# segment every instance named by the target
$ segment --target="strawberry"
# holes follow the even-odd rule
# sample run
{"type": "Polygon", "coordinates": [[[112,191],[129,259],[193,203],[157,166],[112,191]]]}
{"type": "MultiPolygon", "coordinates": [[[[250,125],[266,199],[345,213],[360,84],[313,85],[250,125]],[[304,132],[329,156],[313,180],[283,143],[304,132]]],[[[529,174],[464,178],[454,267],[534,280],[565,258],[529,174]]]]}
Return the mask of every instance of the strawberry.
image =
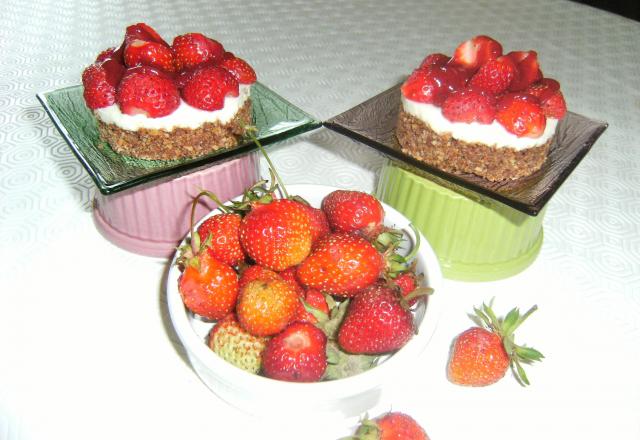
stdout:
{"type": "Polygon", "coordinates": [[[296,382],[315,382],[321,379],[327,367],[327,358],[326,353],[327,337],[321,330],[312,324],[304,322],[294,322],[288,326],[280,333],[268,341],[262,356],[262,371],[265,376],[275,379],[296,382]]]}
{"type": "Polygon", "coordinates": [[[381,204],[374,196],[363,192],[348,190],[335,190],[325,196],[320,207],[326,215],[329,224],[334,232],[353,232],[361,234],[366,238],[373,239],[382,231],[385,212],[381,204]]]}
{"type": "Polygon", "coordinates": [[[296,274],[297,270],[297,266],[292,266],[278,273],[279,276],[285,281],[291,285],[291,286],[296,292],[300,298],[305,298],[305,292],[303,287],[298,280],[296,274]]]}
{"type": "Polygon", "coordinates": [[[506,90],[515,76],[517,68],[513,60],[506,56],[502,56],[490,60],[483,64],[471,78],[469,84],[475,87],[479,87],[495,95],[502,93],[506,90]]]}
{"type": "Polygon", "coordinates": [[[108,59],[112,58],[116,51],[116,47],[111,47],[104,50],[99,53],[95,60],[95,63],[98,64],[108,59]]]}
{"type": "Polygon", "coordinates": [[[385,268],[385,259],[372,244],[362,237],[353,234],[343,233],[332,233],[319,240],[314,247],[313,251],[298,267],[297,272],[298,278],[302,284],[309,288],[315,288],[333,294],[347,297],[354,295],[364,288],[372,284],[382,275],[385,268]]]}
{"type": "Polygon", "coordinates": [[[233,310],[238,296],[238,276],[232,267],[215,259],[207,251],[192,257],[185,256],[181,261],[185,267],[178,280],[179,291],[185,305],[190,311],[203,317],[214,320],[221,319],[233,310]]]}
{"type": "Polygon", "coordinates": [[[209,333],[208,340],[208,346],[218,355],[228,362],[250,373],[257,374],[261,368],[261,356],[268,338],[255,336],[247,332],[241,327],[233,313],[230,313],[221,320],[216,323],[209,333]]]}
{"type": "Polygon", "coordinates": [[[566,103],[563,94],[558,90],[554,95],[541,102],[542,109],[545,116],[552,118],[558,119],[562,119],[565,115],[567,111],[566,103]]]}
{"type": "Polygon", "coordinates": [[[422,427],[410,416],[406,414],[398,412],[389,412],[372,420],[366,419],[361,422],[356,432],[355,438],[362,440],[429,440],[428,436],[422,427]]]}
{"type": "Polygon", "coordinates": [[[88,108],[93,110],[113,105],[116,101],[116,84],[112,83],[107,71],[102,64],[92,64],[85,69],[82,74],[82,81],[84,88],[83,95],[86,104],[88,108]]]}
{"type": "Polygon", "coordinates": [[[156,69],[146,66],[137,66],[126,70],[117,90],[117,101],[122,112],[130,115],[143,114],[148,117],[153,118],[165,116],[172,113],[180,105],[180,95],[174,83],[169,76],[156,69]]]}
{"type": "Polygon", "coordinates": [[[256,82],[257,78],[255,71],[247,62],[240,58],[226,56],[226,53],[219,62],[218,65],[226,70],[234,76],[240,84],[252,84],[256,82]]]}
{"type": "Polygon", "coordinates": [[[407,307],[403,305],[397,292],[382,283],[376,283],[352,298],[338,333],[338,342],[341,348],[347,352],[358,354],[380,354],[392,352],[402,347],[410,340],[414,333],[413,315],[407,307]]]}
{"type": "Polygon", "coordinates": [[[550,78],[542,78],[542,79],[530,85],[523,93],[535,96],[542,102],[556,94],[560,90],[560,86],[559,82],[554,79],[550,78]]]}
{"type": "Polygon", "coordinates": [[[505,55],[513,60],[517,67],[515,75],[508,89],[513,92],[525,90],[530,85],[540,80],[543,76],[538,63],[537,56],[537,52],[533,51],[512,51],[505,55]]]}
{"type": "Polygon", "coordinates": [[[445,118],[453,122],[462,122],[467,123],[476,122],[482,124],[491,124],[495,118],[496,113],[495,98],[487,92],[480,88],[477,88],[473,86],[451,93],[442,104],[442,113],[445,118]]]}
{"type": "Polygon", "coordinates": [[[299,301],[299,297],[295,291],[288,283],[281,279],[277,280],[265,280],[257,279],[248,283],[241,288],[238,298],[236,308],[237,317],[242,327],[250,333],[257,336],[269,336],[280,332],[290,323],[296,313],[299,301]]]}
{"type": "Polygon", "coordinates": [[[510,365],[515,377],[521,385],[528,385],[529,381],[520,363],[529,363],[542,360],[543,355],[535,349],[515,344],[513,333],[526,318],[538,308],[535,306],[521,316],[517,308],[512,309],[504,318],[497,318],[490,305],[483,304],[482,309],[474,308],[475,316],[471,316],[477,326],[469,329],[457,336],[452,347],[447,367],[448,378],[451,382],[459,385],[476,386],[484,386],[492,384],[502,379],[510,365]]]}
{"type": "Polygon", "coordinates": [[[489,37],[482,34],[462,43],[455,49],[454,54],[451,59],[451,63],[457,65],[461,66],[468,70],[475,71],[490,60],[498,58],[502,55],[502,47],[500,43],[489,37]]]}
{"type": "Polygon", "coordinates": [[[128,26],[125,31],[125,44],[133,40],[138,39],[146,41],[154,42],[159,43],[165,46],[169,46],[154,29],[150,26],[144,23],[138,23],[133,25],[128,26]]]}
{"type": "Polygon", "coordinates": [[[235,97],[239,96],[239,85],[236,79],[232,75],[222,68],[214,66],[205,66],[196,70],[186,83],[182,89],[182,96],[187,104],[200,109],[210,111],[222,109],[224,105],[224,100],[227,95],[235,97]]]}
{"type": "Polygon", "coordinates": [[[300,321],[309,322],[313,324],[317,323],[319,321],[318,316],[321,316],[323,321],[329,319],[330,310],[326,298],[322,292],[316,289],[307,289],[303,296],[304,300],[300,302],[294,321],[300,321]]]}
{"type": "Polygon", "coordinates": [[[239,228],[241,220],[241,215],[234,213],[222,213],[211,216],[207,219],[199,226],[197,231],[201,240],[207,247],[207,251],[215,258],[232,266],[239,264],[245,257],[244,252],[240,244],[239,235],[239,228]]]}
{"type": "Polygon", "coordinates": [[[242,270],[239,281],[239,287],[242,288],[250,282],[256,280],[282,280],[282,277],[277,273],[271,270],[258,265],[252,265],[247,267],[242,270]]]}
{"type": "Polygon", "coordinates": [[[316,243],[319,239],[325,236],[331,232],[331,229],[326,215],[324,211],[306,204],[302,204],[302,205],[309,215],[310,223],[311,234],[312,244],[316,243]]]}
{"type": "Polygon", "coordinates": [[[425,68],[427,66],[432,65],[439,66],[443,66],[450,61],[450,57],[441,53],[433,53],[424,58],[419,67],[419,69],[425,68]]]}
{"type": "Polygon", "coordinates": [[[531,95],[512,93],[504,96],[498,102],[497,107],[496,120],[509,132],[519,137],[527,137],[536,138],[541,136],[545,129],[546,125],[546,118],[540,105],[537,99],[531,95]]]}
{"type": "Polygon", "coordinates": [[[258,264],[276,271],[281,271],[289,267],[297,265],[307,257],[311,249],[311,234],[309,217],[305,209],[296,201],[285,199],[276,199],[267,204],[255,203],[251,210],[243,219],[240,226],[240,241],[247,254],[258,264]]]}
{"type": "Polygon", "coordinates": [[[423,274],[417,275],[413,266],[411,269],[398,275],[397,277],[390,280],[391,285],[398,289],[401,295],[406,299],[409,306],[413,306],[419,299],[419,296],[411,295],[413,293],[419,288],[424,278],[423,274]]]}
{"type": "Polygon", "coordinates": [[[170,73],[174,73],[175,69],[173,53],[170,47],[156,42],[147,41],[139,39],[134,39],[127,43],[124,52],[124,61],[127,67],[131,67],[139,65],[144,65],[158,68],[170,73]]]}
{"type": "Polygon", "coordinates": [[[443,66],[429,65],[423,68],[416,69],[401,86],[401,90],[404,97],[411,100],[424,103],[431,103],[435,105],[440,105],[446,98],[450,92],[464,88],[466,81],[466,77],[463,71],[457,67],[448,65],[443,66]]]}
{"type": "Polygon", "coordinates": [[[187,34],[176,36],[173,41],[172,47],[175,57],[175,62],[177,70],[189,69],[208,61],[216,62],[224,57],[224,48],[220,43],[207,37],[200,33],[187,33],[187,34]]]}

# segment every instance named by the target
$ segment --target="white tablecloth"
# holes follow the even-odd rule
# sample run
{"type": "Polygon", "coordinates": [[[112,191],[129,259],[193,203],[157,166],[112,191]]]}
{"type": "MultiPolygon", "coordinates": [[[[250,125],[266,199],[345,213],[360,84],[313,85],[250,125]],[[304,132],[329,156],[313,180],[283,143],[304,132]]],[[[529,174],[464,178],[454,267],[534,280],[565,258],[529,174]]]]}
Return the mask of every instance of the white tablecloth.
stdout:
{"type": "MultiPolygon", "coordinates": [[[[0,14],[0,440],[151,438],[161,439],[276,438],[327,439],[349,434],[353,420],[329,427],[320,420],[303,434],[288,425],[286,415],[272,423],[259,422],[225,405],[202,384],[190,368],[168,320],[162,284],[168,261],[130,254],[105,241],[94,227],[90,209],[95,187],[35,99],[35,93],[79,83],[80,72],[100,50],[119,42],[127,25],[144,20],[169,39],[180,33],[199,31],[215,37],[254,65],[263,83],[319,119],[328,119],[400,81],[427,53],[437,51],[451,53],[458,43],[476,34],[488,34],[501,41],[507,50],[537,49],[545,74],[559,80],[571,111],[608,122],[610,127],[549,203],[544,223],[544,245],[534,265],[515,277],[490,283],[445,282],[440,294],[447,305],[429,348],[411,376],[399,377],[370,415],[391,409],[408,412],[422,424],[433,439],[493,438],[563,438],[635,440],[640,439],[640,164],[637,135],[640,124],[640,23],[562,0],[431,1],[405,0],[396,2],[288,1],[93,1],[4,0],[0,14]],[[475,305],[494,297],[499,312],[538,304],[539,309],[518,332],[518,338],[544,352],[546,359],[528,370],[533,385],[525,390],[510,378],[488,388],[472,389],[451,385],[443,374],[451,338],[472,324],[465,315],[475,305]]],[[[322,128],[274,147],[271,154],[284,180],[291,183],[322,183],[371,191],[384,158],[369,148],[322,128]]]]}

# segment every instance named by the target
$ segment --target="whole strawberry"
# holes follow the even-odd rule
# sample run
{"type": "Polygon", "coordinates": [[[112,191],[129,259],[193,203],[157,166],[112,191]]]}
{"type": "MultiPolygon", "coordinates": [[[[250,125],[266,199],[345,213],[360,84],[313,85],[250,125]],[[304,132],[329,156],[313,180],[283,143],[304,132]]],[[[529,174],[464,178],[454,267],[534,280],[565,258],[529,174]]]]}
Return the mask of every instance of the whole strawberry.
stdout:
{"type": "Polygon", "coordinates": [[[515,345],[513,333],[524,320],[538,308],[535,306],[521,316],[517,308],[512,309],[504,318],[497,318],[490,306],[483,304],[482,309],[476,308],[473,318],[477,325],[461,333],[455,340],[450,355],[447,368],[448,379],[453,383],[460,385],[473,386],[486,386],[494,383],[503,378],[510,365],[517,381],[522,385],[528,385],[529,381],[521,364],[539,361],[543,358],[542,354],[533,348],[515,345]]]}
{"type": "Polygon", "coordinates": [[[106,70],[100,62],[89,66],[82,72],[82,82],[84,87],[83,96],[86,104],[89,109],[93,110],[113,105],[116,101],[116,90],[117,82],[111,81],[106,70]]]}
{"type": "Polygon", "coordinates": [[[382,231],[384,216],[384,210],[380,202],[373,196],[364,192],[347,190],[335,190],[327,195],[323,200],[321,206],[322,210],[325,213],[330,226],[334,232],[357,232],[370,239],[374,238],[382,231]]]}
{"type": "Polygon", "coordinates": [[[288,283],[281,279],[271,280],[256,279],[248,283],[240,289],[236,307],[236,313],[241,326],[250,333],[257,336],[270,336],[282,331],[293,319],[297,311],[300,300],[296,292],[288,283]]]}
{"type": "Polygon", "coordinates": [[[224,318],[216,323],[209,333],[208,342],[209,347],[218,355],[228,362],[250,373],[257,374],[261,368],[261,356],[267,342],[267,338],[254,336],[247,332],[241,327],[233,313],[230,313],[224,318]]]}
{"type": "Polygon", "coordinates": [[[338,342],[341,348],[349,353],[362,354],[381,354],[397,350],[406,344],[414,334],[415,329],[412,314],[406,305],[402,303],[398,292],[382,283],[378,283],[364,290],[351,299],[345,316],[338,332],[338,342]]]}
{"type": "Polygon", "coordinates": [[[281,332],[268,341],[262,356],[262,371],[265,376],[275,379],[297,382],[313,382],[318,381],[322,378],[327,366],[326,346],[327,338],[324,332],[311,323],[303,322],[293,322],[281,332]]]}
{"type": "Polygon", "coordinates": [[[256,203],[251,210],[243,219],[240,226],[240,241],[247,254],[258,264],[269,269],[280,271],[299,264],[308,256],[311,249],[311,233],[309,216],[299,202],[286,199],[277,199],[266,204],[256,203]]]}
{"type": "Polygon", "coordinates": [[[414,70],[401,87],[401,91],[404,97],[411,100],[424,103],[431,103],[435,105],[440,105],[451,92],[464,88],[466,84],[466,74],[460,67],[449,65],[427,65],[427,66],[414,70]]]}
{"type": "Polygon", "coordinates": [[[517,70],[516,63],[509,57],[505,56],[501,56],[490,60],[480,67],[470,80],[470,85],[481,88],[494,95],[499,94],[507,90],[514,78],[517,70]]]}
{"type": "Polygon", "coordinates": [[[282,280],[282,277],[276,272],[258,265],[253,264],[245,267],[241,269],[239,283],[240,288],[242,288],[250,282],[256,280],[282,280]]]}
{"type": "Polygon", "coordinates": [[[180,260],[180,264],[184,265],[184,269],[178,280],[178,289],[185,305],[192,312],[206,318],[214,320],[221,319],[234,309],[238,295],[238,276],[232,267],[215,259],[207,252],[201,252],[195,256],[189,256],[180,260]]]}
{"type": "Polygon", "coordinates": [[[496,104],[494,96],[490,94],[483,89],[476,87],[467,87],[467,88],[451,93],[447,98],[442,105],[442,113],[444,117],[450,121],[468,123],[476,122],[482,124],[491,124],[495,118],[496,112],[496,104]]]}
{"type": "Polygon", "coordinates": [[[193,107],[204,110],[211,111],[222,109],[224,106],[224,101],[226,96],[238,97],[239,93],[239,85],[236,79],[226,70],[216,66],[204,66],[194,71],[182,88],[182,96],[186,103],[193,107]]]}
{"type": "Polygon", "coordinates": [[[251,84],[255,83],[257,79],[255,71],[247,62],[240,58],[230,55],[232,56],[226,56],[217,64],[221,67],[228,71],[237,79],[240,84],[251,84]]]}
{"type": "Polygon", "coordinates": [[[546,118],[537,98],[530,95],[519,93],[510,93],[505,95],[498,101],[497,106],[496,120],[509,132],[519,137],[523,137],[538,138],[543,134],[546,126],[546,118]]]}
{"type": "Polygon", "coordinates": [[[216,62],[222,59],[225,51],[222,45],[218,42],[207,37],[200,33],[188,33],[174,37],[172,48],[175,55],[175,63],[178,70],[189,69],[209,61],[216,62]]]}
{"type": "Polygon", "coordinates": [[[406,414],[398,412],[389,412],[372,420],[366,419],[362,421],[356,432],[355,438],[359,440],[430,440],[423,428],[410,416],[406,414]]]}
{"type": "Polygon", "coordinates": [[[332,233],[319,240],[314,247],[313,251],[298,267],[297,272],[298,278],[304,286],[333,294],[347,297],[352,296],[373,283],[382,275],[385,268],[385,260],[382,254],[370,243],[365,239],[357,235],[345,233],[332,233]]]}
{"type": "Polygon", "coordinates": [[[239,240],[239,228],[241,220],[241,215],[234,213],[222,213],[211,216],[200,225],[197,230],[200,239],[205,245],[209,253],[214,257],[220,261],[228,264],[234,266],[244,260],[245,256],[239,240]]]}
{"type": "Polygon", "coordinates": [[[172,79],[161,71],[147,66],[138,66],[127,69],[120,82],[117,91],[117,101],[122,112],[129,115],[143,114],[151,118],[166,116],[176,110],[180,103],[180,94],[172,79]]]}

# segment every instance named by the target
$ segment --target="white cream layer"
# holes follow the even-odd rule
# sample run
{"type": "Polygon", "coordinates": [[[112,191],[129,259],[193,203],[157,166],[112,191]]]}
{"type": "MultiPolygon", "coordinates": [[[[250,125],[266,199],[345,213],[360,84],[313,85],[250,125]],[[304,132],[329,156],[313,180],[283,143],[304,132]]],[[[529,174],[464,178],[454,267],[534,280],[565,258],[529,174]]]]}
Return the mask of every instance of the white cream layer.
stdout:
{"type": "Polygon", "coordinates": [[[154,129],[162,129],[170,131],[177,127],[196,129],[206,122],[218,122],[225,124],[231,121],[250,96],[250,85],[240,84],[238,97],[226,96],[223,108],[215,111],[205,111],[191,106],[182,100],[178,108],[172,113],[166,116],[158,118],[150,118],[144,115],[128,115],[121,112],[117,104],[94,110],[96,117],[108,124],[113,124],[125,130],[135,131],[141,128],[154,129]]]}
{"type": "Polygon", "coordinates": [[[542,135],[538,138],[520,137],[508,132],[500,123],[495,120],[490,124],[451,122],[442,115],[441,108],[431,104],[413,101],[401,96],[403,107],[405,111],[429,125],[432,130],[439,134],[450,133],[453,138],[470,143],[480,143],[491,146],[500,147],[511,147],[517,150],[526,149],[545,144],[555,133],[558,120],[553,118],[547,118],[546,126],[542,135]]]}

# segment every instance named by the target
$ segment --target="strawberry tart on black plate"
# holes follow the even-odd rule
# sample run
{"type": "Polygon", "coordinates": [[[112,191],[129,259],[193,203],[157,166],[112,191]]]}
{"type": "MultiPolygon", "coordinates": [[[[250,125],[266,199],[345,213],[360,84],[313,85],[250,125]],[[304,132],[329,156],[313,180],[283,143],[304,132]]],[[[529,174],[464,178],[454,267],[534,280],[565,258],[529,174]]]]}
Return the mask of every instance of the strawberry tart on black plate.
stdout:
{"type": "Polygon", "coordinates": [[[403,151],[419,160],[450,173],[471,173],[492,181],[512,180],[530,175],[541,168],[546,160],[558,122],[566,114],[566,106],[558,81],[542,76],[536,51],[515,51],[503,54],[502,44],[492,38],[481,35],[464,42],[456,48],[452,57],[439,53],[429,54],[401,86],[401,107],[396,130],[396,135],[403,151]]]}
{"type": "Polygon", "coordinates": [[[256,74],[248,63],[225,50],[222,44],[199,33],[189,33],[175,37],[171,46],[151,27],[143,23],[127,26],[123,43],[117,48],[110,48],[100,53],[94,63],[84,70],[82,76],[85,103],[93,112],[97,120],[100,137],[118,153],[139,158],[169,160],[203,155],[222,148],[234,147],[252,121],[251,112],[250,87],[256,80],[256,74]]]}

